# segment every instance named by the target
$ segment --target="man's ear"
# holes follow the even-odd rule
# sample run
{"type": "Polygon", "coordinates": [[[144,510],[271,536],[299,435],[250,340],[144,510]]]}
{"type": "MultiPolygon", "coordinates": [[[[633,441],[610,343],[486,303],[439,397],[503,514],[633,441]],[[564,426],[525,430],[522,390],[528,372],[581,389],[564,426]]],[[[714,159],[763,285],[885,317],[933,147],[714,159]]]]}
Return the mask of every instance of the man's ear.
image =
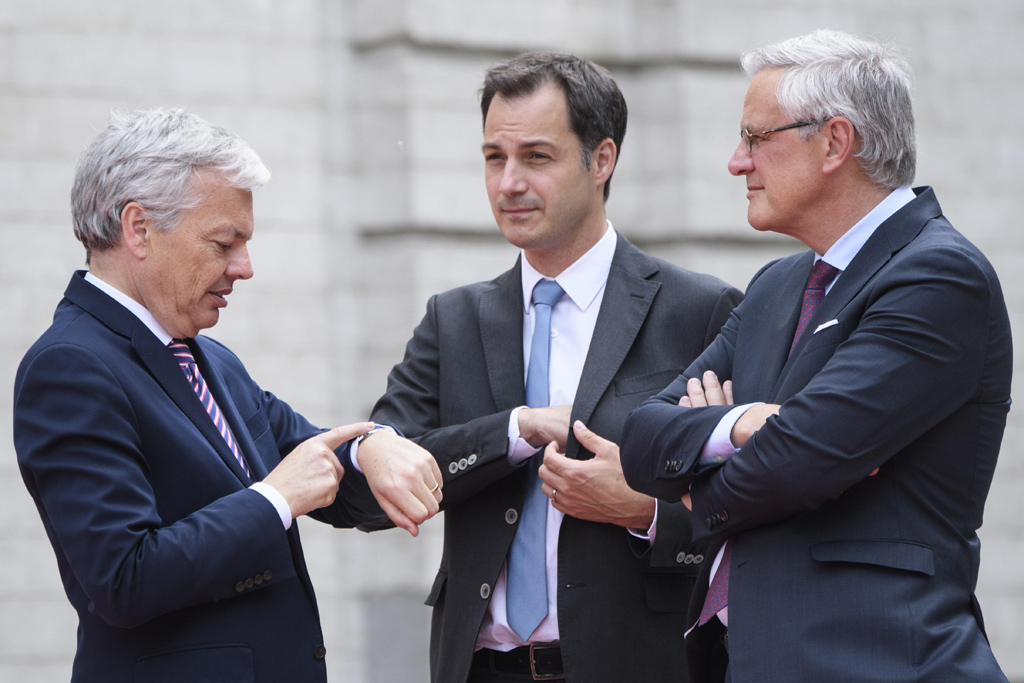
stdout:
{"type": "Polygon", "coordinates": [[[125,205],[121,212],[122,236],[123,242],[133,256],[140,260],[144,259],[148,252],[148,242],[152,225],[148,219],[145,210],[138,202],[132,201],[125,205]]]}
{"type": "Polygon", "coordinates": [[[823,164],[822,173],[831,174],[843,166],[849,158],[855,154],[858,146],[853,125],[846,117],[837,116],[830,119],[823,124],[823,135],[828,143],[828,149],[823,164]]]}
{"type": "Polygon", "coordinates": [[[603,184],[608,180],[614,170],[617,159],[617,149],[615,143],[609,138],[604,138],[593,151],[591,155],[591,160],[592,168],[595,173],[595,179],[598,184],[603,184]]]}

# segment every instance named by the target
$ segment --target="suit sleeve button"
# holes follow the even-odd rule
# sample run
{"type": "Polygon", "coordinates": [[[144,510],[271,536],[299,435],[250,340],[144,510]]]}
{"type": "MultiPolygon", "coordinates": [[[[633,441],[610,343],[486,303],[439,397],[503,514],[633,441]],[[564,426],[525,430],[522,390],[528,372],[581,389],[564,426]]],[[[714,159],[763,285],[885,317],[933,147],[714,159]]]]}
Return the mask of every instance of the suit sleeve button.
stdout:
{"type": "Polygon", "coordinates": [[[465,458],[463,458],[458,461],[457,466],[458,470],[465,470],[468,465],[468,460],[465,458]]]}
{"type": "Polygon", "coordinates": [[[458,472],[459,471],[459,467],[458,463],[453,461],[449,464],[448,469],[450,473],[450,474],[454,474],[458,472]]]}
{"type": "Polygon", "coordinates": [[[472,466],[473,465],[477,462],[478,456],[475,454],[471,454],[467,459],[467,461],[468,465],[472,466]]]}
{"type": "Polygon", "coordinates": [[[270,570],[268,570],[263,573],[263,577],[264,581],[270,581],[273,577],[273,572],[270,570]]]}
{"type": "Polygon", "coordinates": [[[257,586],[262,584],[264,582],[263,575],[261,574],[257,574],[254,578],[254,582],[257,586]]]}
{"type": "Polygon", "coordinates": [[[688,565],[694,563],[696,557],[692,554],[687,554],[684,560],[684,564],[688,565]]]}
{"type": "Polygon", "coordinates": [[[701,554],[696,554],[693,558],[693,563],[698,564],[702,563],[705,557],[701,554]]]}
{"type": "Polygon", "coordinates": [[[323,645],[319,645],[314,648],[313,655],[315,660],[320,661],[325,660],[326,653],[326,649],[323,645]]]}
{"type": "Polygon", "coordinates": [[[243,581],[239,581],[235,586],[235,591],[239,593],[243,592],[246,589],[245,584],[243,581]]]}
{"type": "Polygon", "coordinates": [[[246,579],[245,582],[245,586],[248,590],[254,587],[255,583],[254,579],[250,577],[250,578],[246,579]]]}
{"type": "Polygon", "coordinates": [[[505,515],[505,519],[506,523],[510,525],[515,524],[518,518],[518,514],[516,510],[511,508],[506,511],[505,515]]]}
{"type": "Polygon", "coordinates": [[[708,530],[713,530],[714,526],[714,522],[711,517],[709,517],[704,520],[705,525],[708,530]]]}
{"type": "Polygon", "coordinates": [[[685,562],[686,554],[687,553],[680,551],[682,552],[677,553],[676,557],[675,558],[676,562],[680,564],[685,562]]]}
{"type": "Polygon", "coordinates": [[[487,582],[481,585],[479,593],[481,598],[485,600],[489,598],[491,593],[491,587],[487,582]]]}

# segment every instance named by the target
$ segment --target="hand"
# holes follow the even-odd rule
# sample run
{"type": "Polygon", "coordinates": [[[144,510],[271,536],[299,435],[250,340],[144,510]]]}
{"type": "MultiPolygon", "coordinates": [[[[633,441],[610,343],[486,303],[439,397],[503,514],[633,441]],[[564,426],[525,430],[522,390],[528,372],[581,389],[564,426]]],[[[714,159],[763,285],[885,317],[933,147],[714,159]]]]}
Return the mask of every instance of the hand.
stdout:
{"type": "Polygon", "coordinates": [[[744,412],[735,423],[730,435],[733,445],[737,448],[741,448],[754,433],[762,427],[770,416],[779,414],[780,405],[775,404],[754,405],[744,412]]]}
{"type": "Polygon", "coordinates": [[[440,469],[432,455],[418,445],[387,430],[380,430],[360,443],[358,451],[359,464],[379,505],[395,525],[406,530],[413,536],[418,536],[418,526],[437,513],[442,496],[440,486],[443,482],[440,469]]]}
{"type": "Polygon", "coordinates": [[[568,405],[534,408],[522,408],[518,414],[518,421],[520,437],[535,448],[540,448],[552,442],[556,442],[561,450],[565,449],[569,428],[572,407],[568,405]]]}
{"type": "Polygon", "coordinates": [[[650,497],[632,490],[626,483],[621,468],[618,445],[595,434],[577,420],[573,426],[575,434],[583,447],[596,455],[591,460],[573,460],[565,457],[554,443],[549,444],[544,453],[544,463],[539,469],[543,492],[551,499],[556,509],[570,516],[591,521],[614,524],[629,528],[648,529],[653,521],[657,502],[650,497]]]}
{"type": "Polygon", "coordinates": [[[711,405],[733,405],[733,385],[731,379],[720,384],[715,371],[707,370],[701,379],[691,378],[687,384],[687,395],[680,397],[678,404],[684,407],[705,407],[711,405]]]}
{"type": "Polygon", "coordinates": [[[312,437],[300,444],[283,459],[263,480],[280,493],[288,504],[293,519],[312,511],[331,504],[335,499],[344,471],[333,450],[372,427],[372,423],[358,423],[336,428],[312,437]]]}

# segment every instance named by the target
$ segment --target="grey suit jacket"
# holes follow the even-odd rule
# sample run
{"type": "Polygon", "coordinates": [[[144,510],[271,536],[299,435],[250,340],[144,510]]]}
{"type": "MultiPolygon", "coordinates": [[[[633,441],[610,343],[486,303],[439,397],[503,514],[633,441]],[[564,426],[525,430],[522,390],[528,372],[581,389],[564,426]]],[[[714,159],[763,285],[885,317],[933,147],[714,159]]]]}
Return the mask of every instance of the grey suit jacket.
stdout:
{"type": "MultiPolygon", "coordinates": [[[[789,351],[813,254],[805,252],[774,263],[760,273],[714,344],[675,382],[628,418],[621,457],[628,482],[638,489],[669,498],[689,490],[694,504],[694,536],[711,541],[713,553],[729,535],[734,538],[729,587],[729,668],[734,681],[1005,681],[988,645],[974,592],[980,563],[978,530],[1009,408],[1012,353],[1009,322],[998,278],[986,258],[947,222],[930,187],[917,189],[919,196],[878,227],[828,293],[791,355],[789,351]],[[687,409],[674,405],[689,378],[708,370],[733,381],[736,403],[762,401],[781,404],[781,410],[726,464],[709,468],[696,464],[702,445],[729,406],[687,409]]],[[[714,642],[704,640],[698,627],[686,639],[693,681],[715,681],[714,642]]],[[[706,574],[695,592],[689,621],[696,622],[708,586],[706,574]]]]}
{"type": "MultiPolygon", "coordinates": [[[[374,407],[373,420],[392,423],[436,456],[444,476],[445,551],[428,603],[434,607],[431,647],[432,680],[438,683],[465,681],[492,588],[508,552],[524,497],[525,468],[511,467],[507,457],[507,429],[512,409],[525,403],[522,337],[523,311],[520,263],[493,280],[451,290],[430,299],[425,316],[407,346],[405,359],[390,373],[387,392],[374,407]]],[[[682,641],[685,613],[695,577],[705,554],[704,545],[691,540],[689,512],[679,504],[660,504],[655,547],[638,541],[623,528],[565,517],[560,533],[558,610],[563,662],[572,681],[685,681],[682,641]]],[[[741,294],[713,277],[687,272],[644,254],[620,236],[572,413],[599,435],[618,442],[624,418],[643,400],[665,386],[713,340],[741,294]]],[[[591,458],[570,433],[566,454],[573,458],[591,458]]]]}

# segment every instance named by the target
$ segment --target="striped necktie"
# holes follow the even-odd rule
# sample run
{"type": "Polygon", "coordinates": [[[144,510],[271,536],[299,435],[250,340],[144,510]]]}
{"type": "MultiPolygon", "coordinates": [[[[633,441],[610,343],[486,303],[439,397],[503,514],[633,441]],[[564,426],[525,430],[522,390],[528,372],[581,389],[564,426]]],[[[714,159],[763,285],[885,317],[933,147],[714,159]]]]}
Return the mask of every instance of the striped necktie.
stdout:
{"type": "Polygon", "coordinates": [[[221,435],[248,478],[251,482],[253,477],[238,447],[230,428],[199,371],[192,353],[187,345],[181,341],[173,340],[169,345],[185,375],[221,435]]]}

